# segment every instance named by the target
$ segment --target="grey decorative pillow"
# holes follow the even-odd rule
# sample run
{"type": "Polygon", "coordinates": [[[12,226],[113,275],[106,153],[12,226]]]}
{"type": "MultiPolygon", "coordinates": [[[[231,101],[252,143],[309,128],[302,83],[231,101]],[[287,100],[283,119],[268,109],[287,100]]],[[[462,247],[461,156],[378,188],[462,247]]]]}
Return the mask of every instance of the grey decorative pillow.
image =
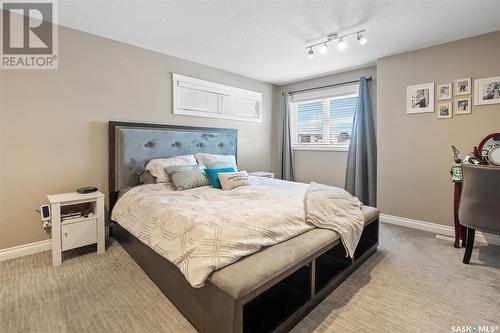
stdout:
{"type": "Polygon", "coordinates": [[[200,165],[178,165],[174,166],[165,167],[165,171],[169,176],[173,183],[175,189],[179,191],[190,189],[198,187],[210,185],[211,184],[208,177],[204,172],[204,167],[200,165]]]}
{"type": "Polygon", "coordinates": [[[231,162],[207,162],[204,166],[208,169],[213,169],[224,168],[233,167],[237,172],[238,170],[236,166],[236,165],[231,162]]]}
{"type": "Polygon", "coordinates": [[[171,181],[169,178],[168,174],[166,174],[164,169],[169,166],[186,165],[197,165],[194,155],[183,155],[166,158],[151,159],[145,166],[145,170],[147,170],[155,177],[157,183],[167,183],[171,181]]]}
{"type": "Polygon", "coordinates": [[[139,180],[141,184],[154,184],[157,182],[155,177],[147,170],[143,170],[138,174],[139,180]]]}
{"type": "Polygon", "coordinates": [[[238,172],[219,173],[218,176],[223,190],[231,190],[237,187],[248,185],[250,185],[249,177],[246,171],[242,171],[238,172]]]}

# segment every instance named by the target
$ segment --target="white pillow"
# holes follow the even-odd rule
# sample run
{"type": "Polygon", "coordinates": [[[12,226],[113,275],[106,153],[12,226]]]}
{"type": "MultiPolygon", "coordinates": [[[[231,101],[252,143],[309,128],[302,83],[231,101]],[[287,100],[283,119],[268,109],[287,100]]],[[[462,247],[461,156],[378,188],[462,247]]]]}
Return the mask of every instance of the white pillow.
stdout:
{"type": "Polygon", "coordinates": [[[219,173],[218,176],[223,190],[231,190],[237,187],[248,185],[250,184],[249,177],[246,171],[241,171],[237,172],[219,173]]]}
{"type": "Polygon", "coordinates": [[[177,165],[196,165],[197,163],[195,157],[192,155],[183,155],[181,156],[177,156],[164,159],[153,159],[148,162],[145,167],[145,170],[147,170],[155,177],[157,183],[165,183],[171,181],[169,175],[163,170],[167,167],[177,165]]]}
{"type": "Polygon", "coordinates": [[[205,153],[197,153],[194,155],[199,164],[201,164],[206,165],[207,163],[218,162],[225,162],[232,163],[235,167],[236,165],[236,160],[234,155],[221,155],[205,153]]]}

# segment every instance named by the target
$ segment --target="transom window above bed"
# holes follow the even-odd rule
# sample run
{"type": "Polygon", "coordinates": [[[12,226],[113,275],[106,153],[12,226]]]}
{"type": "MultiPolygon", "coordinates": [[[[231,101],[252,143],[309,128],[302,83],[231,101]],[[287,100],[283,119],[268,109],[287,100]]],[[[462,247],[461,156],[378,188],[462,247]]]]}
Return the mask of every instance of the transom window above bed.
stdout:
{"type": "Polygon", "coordinates": [[[354,114],[356,109],[359,85],[359,83],[297,93],[292,94],[291,99],[291,115],[290,120],[292,141],[293,149],[301,150],[334,150],[347,151],[350,144],[354,114]]]}

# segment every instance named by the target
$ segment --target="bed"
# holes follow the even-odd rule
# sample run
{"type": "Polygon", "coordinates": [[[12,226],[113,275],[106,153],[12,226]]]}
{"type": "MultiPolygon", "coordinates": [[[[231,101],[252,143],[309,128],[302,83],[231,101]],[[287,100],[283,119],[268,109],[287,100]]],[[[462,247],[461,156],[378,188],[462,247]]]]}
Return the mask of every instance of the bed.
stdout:
{"type": "MultiPolygon", "coordinates": [[[[199,332],[255,332],[286,331],[291,328],[329,294],[377,249],[378,241],[378,209],[362,206],[364,229],[352,259],[345,256],[346,252],[337,233],[332,231],[313,227],[298,231],[289,239],[261,248],[256,252],[245,256],[208,274],[203,284],[194,287],[179,268],[160,254],[126,224],[112,221],[111,232],[133,259],[191,323],[199,332]]],[[[137,174],[150,159],[202,152],[225,155],[237,155],[237,131],[233,129],[206,128],[134,123],[109,122],[109,169],[110,211],[115,206],[119,193],[125,189],[132,188],[126,195],[129,200],[143,191],[152,191],[156,185],[149,185],[151,189],[138,185],[137,174]]],[[[256,187],[281,186],[279,180],[255,179],[256,187]]],[[[282,183],[300,191],[303,185],[282,183]]],[[[252,191],[251,187],[240,191],[245,195],[252,191]]]]}

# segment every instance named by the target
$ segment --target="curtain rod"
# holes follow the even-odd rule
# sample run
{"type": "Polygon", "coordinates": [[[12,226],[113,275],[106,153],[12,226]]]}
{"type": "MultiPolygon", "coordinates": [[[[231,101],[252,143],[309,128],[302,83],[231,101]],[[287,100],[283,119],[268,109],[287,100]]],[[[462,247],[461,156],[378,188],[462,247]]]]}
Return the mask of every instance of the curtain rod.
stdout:
{"type": "MultiPolygon", "coordinates": [[[[295,94],[296,93],[309,91],[327,88],[338,86],[346,85],[356,83],[357,83],[361,80],[352,80],[354,81],[350,81],[334,84],[328,85],[312,88],[305,89],[288,92],[291,94],[295,94]]],[[[369,82],[372,81],[372,77],[371,76],[366,79],[368,83],[369,82]]],[[[282,95],[284,94],[283,92],[282,95]]]]}

